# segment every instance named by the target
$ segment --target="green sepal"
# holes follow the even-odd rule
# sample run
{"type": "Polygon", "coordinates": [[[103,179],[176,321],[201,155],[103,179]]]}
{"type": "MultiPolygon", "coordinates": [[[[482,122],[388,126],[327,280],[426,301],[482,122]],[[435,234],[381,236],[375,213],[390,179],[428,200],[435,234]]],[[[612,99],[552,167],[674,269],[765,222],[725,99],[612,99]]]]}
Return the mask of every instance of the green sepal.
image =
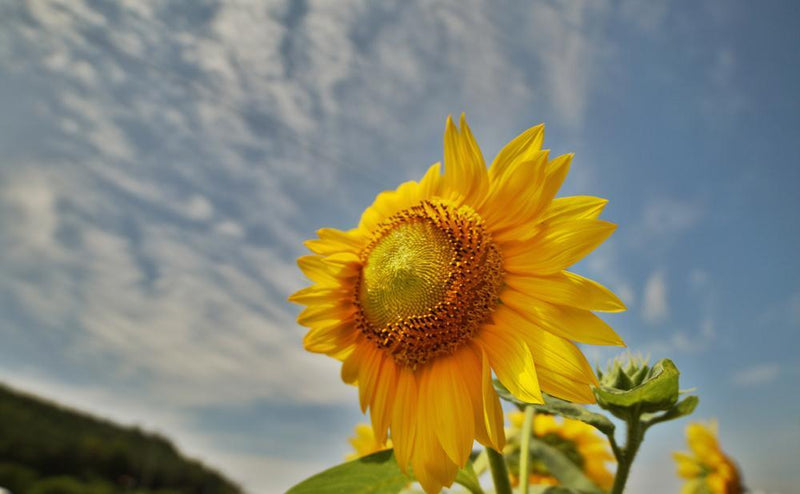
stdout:
{"type": "MultiPolygon", "coordinates": [[[[679,393],[679,371],[670,359],[663,359],[649,369],[647,377],[642,380],[641,384],[633,386],[629,389],[620,389],[603,383],[598,387],[593,388],[599,406],[610,411],[619,418],[628,419],[631,413],[649,413],[667,410],[673,407],[677,401],[679,393]]],[[[620,379],[612,375],[603,377],[605,381],[615,383],[620,379]]],[[[630,382],[626,372],[617,367],[611,371],[619,374],[626,374],[626,381],[630,382]]],[[[640,373],[634,371],[634,375],[640,373]]]]}
{"type": "Polygon", "coordinates": [[[657,423],[676,419],[691,414],[696,408],[699,402],[699,397],[695,396],[690,396],[676,403],[671,409],[662,414],[644,418],[643,416],[645,426],[649,427],[657,423]]]}

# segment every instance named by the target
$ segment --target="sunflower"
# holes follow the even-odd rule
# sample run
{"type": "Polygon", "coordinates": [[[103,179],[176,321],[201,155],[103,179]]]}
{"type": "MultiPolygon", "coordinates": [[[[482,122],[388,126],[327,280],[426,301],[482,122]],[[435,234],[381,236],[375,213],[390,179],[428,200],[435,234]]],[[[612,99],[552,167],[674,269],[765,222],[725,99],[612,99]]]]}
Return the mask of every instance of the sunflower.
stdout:
{"type": "Polygon", "coordinates": [[[722,452],[717,439],[717,422],[712,422],[708,425],[697,423],[691,423],[686,428],[687,440],[691,453],[674,452],[673,456],[677,464],[677,472],[679,476],[687,480],[682,489],[682,494],[738,494],[744,491],[738,470],[734,462],[722,452]]]}
{"type": "MultiPolygon", "coordinates": [[[[615,461],[606,438],[599,434],[597,430],[581,421],[564,418],[559,419],[551,415],[538,414],[533,417],[533,436],[562,452],[571,462],[580,467],[588,479],[607,492],[612,486],[615,476],[606,468],[606,463],[615,461]]],[[[558,485],[558,481],[547,469],[543,462],[532,458],[529,474],[530,484],[558,485]]],[[[524,414],[520,412],[513,412],[508,415],[511,426],[511,433],[518,435],[524,420],[524,414]]],[[[519,451],[520,444],[516,442],[505,449],[507,455],[519,451]]],[[[512,477],[512,483],[518,483],[519,471],[517,476],[512,477]]]]}
{"type": "Polygon", "coordinates": [[[299,267],[314,284],[293,294],[289,300],[308,306],[298,315],[298,322],[310,329],[304,340],[305,349],[340,359],[342,380],[358,386],[362,412],[369,410],[376,441],[383,442],[390,428],[397,461],[404,472],[410,464],[423,489],[432,493],[452,484],[458,469],[466,464],[474,440],[500,451],[504,445],[503,414],[492,384],[492,372],[520,400],[541,404],[541,390],[574,402],[594,402],[591,386],[598,384],[593,371],[573,341],[594,344],[624,345],[618,335],[591,311],[624,311],[624,305],[606,287],[564,270],[588,254],[612,233],[616,225],[597,219],[607,201],[594,197],[580,196],[554,199],[572,161],[572,153],[551,159],[542,148],[544,125],[530,128],[503,148],[487,171],[482,154],[462,114],[459,130],[448,117],[444,138],[444,174],[435,163],[419,182],[406,182],[393,191],[382,192],[364,212],[357,228],[347,231],[323,228],[305,245],[315,254],[299,258],[299,267]]]}
{"type": "Polygon", "coordinates": [[[361,423],[356,425],[354,429],[355,436],[348,438],[348,441],[353,448],[353,452],[346,456],[346,460],[352,460],[366,456],[392,447],[391,438],[383,442],[378,442],[375,437],[372,427],[368,424],[361,423]]]}

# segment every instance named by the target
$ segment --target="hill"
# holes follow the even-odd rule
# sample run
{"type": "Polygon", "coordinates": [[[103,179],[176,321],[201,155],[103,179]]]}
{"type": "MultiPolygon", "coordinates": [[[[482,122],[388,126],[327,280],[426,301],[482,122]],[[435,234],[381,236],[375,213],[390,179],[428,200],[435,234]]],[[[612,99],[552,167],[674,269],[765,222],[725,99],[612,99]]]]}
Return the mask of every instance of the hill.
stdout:
{"type": "Polygon", "coordinates": [[[186,458],[165,437],[145,432],[136,427],[124,427],[0,385],[0,486],[16,494],[115,494],[120,492],[139,494],[241,494],[241,490],[236,484],[198,461],[186,458]]]}

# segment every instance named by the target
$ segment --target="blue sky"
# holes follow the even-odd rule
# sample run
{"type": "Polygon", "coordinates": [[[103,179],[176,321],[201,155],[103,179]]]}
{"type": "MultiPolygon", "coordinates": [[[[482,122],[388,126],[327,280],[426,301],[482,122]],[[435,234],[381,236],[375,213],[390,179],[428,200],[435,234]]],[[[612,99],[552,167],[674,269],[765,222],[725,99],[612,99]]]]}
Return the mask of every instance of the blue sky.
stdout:
{"type": "MultiPolygon", "coordinates": [[[[684,387],[696,387],[702,401],[694,418],[718,418],[723,446],[740,462],[747,484],[757,492],[793,492],[800,435],[797,352],[800,326],[800,221],[800,140],[800,39],[796,35],[797,2],[649,2],[644,0],[502,2],[224,1],[144,2],[34,1],[2,3],[0,28],[0,380],[97,413],[167,433],[186,451],[219,466],[254,492],[277,492],[343,457],[351,427],[361,420],[353,390],[340,383],[335,361],[302,351],[303,330],[293,321],[298,309],[284,299],[305,283],[294,264],[304,240],[320,227],[350,228],[378,192],[419,176],[440,157],[445,116],[465,112],[487,158],[523,129],[543,121],[547,126],[546,145],[556,153],[577,152],[562,195],[591,194],[610,199],[605,217],[620,225],[615,236],[575,269],[614,288],[630,310],[607,318],[634,351],[676,360],[684,387]]],[[[678,485],[668,451],[683,448],[683,421],[652,430],[631,477],[632,492],[674,493],[678,485]]],[[[603,362],[617,350],[587,347],[589,358],[603,362]]]]}

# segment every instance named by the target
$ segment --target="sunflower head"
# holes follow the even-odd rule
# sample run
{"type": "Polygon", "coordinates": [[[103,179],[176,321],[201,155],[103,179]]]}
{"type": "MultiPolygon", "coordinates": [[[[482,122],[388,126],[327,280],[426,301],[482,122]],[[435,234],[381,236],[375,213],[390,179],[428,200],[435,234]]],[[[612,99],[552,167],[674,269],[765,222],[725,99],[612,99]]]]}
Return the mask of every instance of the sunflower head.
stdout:
{"type": "Polygon", "coordinates": [[[522,133],[502,149],[488,169],[462,114],[459,130],[448,117],[444,141],[444,174],[439,164],[433,165],[419,182],[406,182],[393,191],[382,192],[364,212],[357,227],[348,231],[319,229],[318,238],[305,243],[313,254],[299,258],[298,264],[313,284],[292,295],[289,300],[305,305],[297,321],[310,329],[303,342],[309,351],[327,354],[342,361],[342,380],[358,386],[362,411],[369,410],[376,442],[384,442],[390,428],[398,463],[404,470],[410,462],[418,480],[429,493],[451,484],[459,467],[465,465],[475,439],[500,451],[505,443],[502,410],[492,384],[493,373],[520,401],[542,403],[541,391],[578,403],[594,402],[591,386],[598,384],[595,376],[575,342],[621,345],[621,338],[591,311],[624,311],[624,305],[602,285],[565,270],[603,242],[616,227],[597,218],[607,201],[589,196],[554,198],[569,169],[572,154],[552,158],[542,147],[544,128],[541,124],[522,133]]]}
{"type": "Polygon", "coordinates": [[[674,452],[673,456],[676,462],[678,475],[686,480],[681,494],[700,494],[704,493],[719,494],[739,494],[744,492],[740,475],[735,463],[722,451],[717,438],[717,425],[715,421],[709,424],[691,423],[687,426],[686,433],[690,452],[674,452]]]}
{"type": "Polygon", "coordinates": [[[429,199],[397,213],[382,222],[361,254],[362,274],[357,283],[357,326],[365,336],[390,354],[398,364],[415,368],[438,356],[450,354],[469,340],[496,307],[502,282],[502,260],[480,216],[468,205],[454,207],[445,201],[429,199]]]}

